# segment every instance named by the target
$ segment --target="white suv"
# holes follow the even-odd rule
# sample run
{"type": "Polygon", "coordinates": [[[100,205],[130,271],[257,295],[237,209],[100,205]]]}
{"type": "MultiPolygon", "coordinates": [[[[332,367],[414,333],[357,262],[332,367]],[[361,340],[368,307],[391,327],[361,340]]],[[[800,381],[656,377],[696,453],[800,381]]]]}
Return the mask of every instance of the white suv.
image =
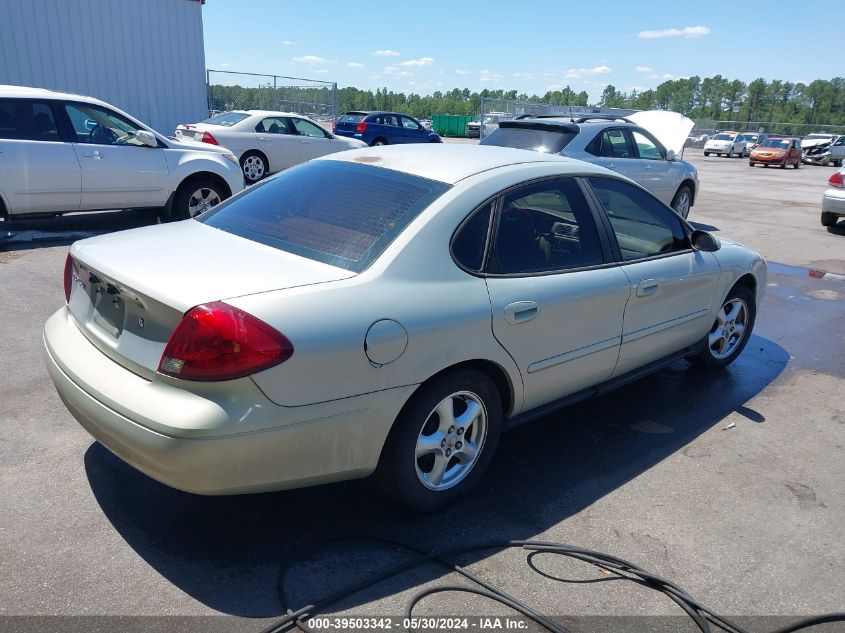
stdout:
{"type": "Polygon", "coordinates": [[[165,208],[165,219],[191,218],[243,189],[243,177],[236,157],[227,149],[192,141],[177,141],[163,136],[125,113],[97,99],[42,89],[0,85],[0,215],[9,218],[60,214],[66,212],[153,207],[165,208]]]}

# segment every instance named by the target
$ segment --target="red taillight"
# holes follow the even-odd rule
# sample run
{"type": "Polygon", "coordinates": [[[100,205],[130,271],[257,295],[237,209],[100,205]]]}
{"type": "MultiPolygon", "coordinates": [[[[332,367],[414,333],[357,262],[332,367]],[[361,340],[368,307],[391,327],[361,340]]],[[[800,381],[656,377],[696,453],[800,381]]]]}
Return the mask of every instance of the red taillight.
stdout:
{"type": "Polygon", "coordinates": [[[218,141],[216,140],[214,136],[207,131],[204,131],[201,138],[201,142],[207,143],[215,145],[219,145],[218,141]]]}
{"type": "Polygon", "coordinates": [[[68,253],[65,263],[64,272],[64,291],[66,299],[66,302],[69,302],[73,281],[73,260],[70,254],[68,253]]]}
{"type": "Polygon", "coordinates": [[[163,353],[158,369],[160,373],[187,380],[204,381],[229,380],[246,376],[269,368],[290,358],[294,350],[292,344],[285,336],[268,325],[247,313],[223,302],[215,302],[195,307],[186,313],[172,334],[163,353]]]}
{"type": "Polygon", "coordinates": [[[332,123],[332,132],[335,133],[336,133],[337,128],[337,124],[336,120],[333,120],[332,123]]]}
{"type": "Polygon", "coordinates": [[[843,175],[841,171],[836,171],[830,178],[828,182],[830,186],[841,188],[845,187],[845,183],[843,179],[843,175]]]}
{"type": "Polygon", "coordinates": [[[355,133],[360,134],[366,133],[365,132],[367,127],[367,123],[363,121],[359,122],[358,122],[355,129],[355,133]]]}

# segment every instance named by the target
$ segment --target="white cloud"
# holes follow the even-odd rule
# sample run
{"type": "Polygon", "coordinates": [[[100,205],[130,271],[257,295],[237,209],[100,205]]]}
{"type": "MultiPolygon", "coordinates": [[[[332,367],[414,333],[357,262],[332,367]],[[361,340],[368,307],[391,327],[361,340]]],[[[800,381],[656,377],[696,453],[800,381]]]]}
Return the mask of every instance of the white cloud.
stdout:
{"type": "Polygon", "coordinates": [[[563,89],[565,87],[561,84],[553,84],[545,87],[546,92],[547,91],[558,91],[563,89]]]}
{"type": "Polygon", "coordinates": [[[224,64],[220,64],[221,68],[228,69],[232,67],[232,64],[230,63],[222,63],[224,64]]]}
{"type": "Polygon", "coordinates": [[[436,74],[441,75],[442,75],[446,72],[442,70],[441,70],[436,74]]]}
{"type": "Polygon", "coordinates": [[[548,72],[541,72],[540,75],[544,77],[555,77],[556,75],[556,73],[548,72]]]}
{"type": "Polygon", "coordinates": [[[318,69],[313,71],[316,74],[326,74],[330,72],[328,69],[318,69]]]}
{"type": "Polygon", "coordinates": [[[324,58],[318,56],[312,55],[304,55],[306,56],[295,57],[291,60],[296,63],[303,63],[315,65],[331,63],[330,61],[324,58]]]}
{"type": "Polygon", "coordinates": [[[516,78],[520,78],[528,80],[534,80],[535,78],[534,74],[530,73],[518,72],[512,75],[516,78]]]}
{"type": "Polygon", "coordinates": [[[648,73],[653,72],[654,69],[650,67],[640,65],[635,68],[636,72],[641,73],[648,73]]]}
{"type": "Polygon", "coordinates": [[[376,74],[368,76],[371,79],[381,79],[382,77],[382,75],[376,74]]]}
{"type": "Polygon", "coordinates": [[[652,39],[670,37],[699,38],[710,34],[710,28],[705,26],[689,26],[681,29],[673,28],[658,30],[646,30],[638,33],[638,37],[642,39],[652,39]]]}
{"type": "Polygon", "coordinates": [[[376,56],[387,57],[401,56],[399,52],[388,49],[380,49],[372,52],[371,54],[376,56]]]}
{"type": "Polygon", "coordinates": [[[347,64],[346,62],[346,67],[355,69],[364,68],[364,64],[363,64],[356,62],[348,62],[347,64]]]}
{"type": "Polygon", "coordinates": [[[466,75],[471,74],[469,70],[459,69],[458,68],[455,72],[459,75],[466,75]]]}
{"type": "Polygon", "coordinates": [[[397,70],[398,69],[394,66],[387,66],[382,70],[383,74],[388,75],[394,74],[397,70]]]}
{"type": "Polygon", "coordinates": [[[406,70],[402,70],[401,72],[397,73],[397,76],[402,77],[414,76],[413,75],[413,74],[406,70]]]}
{"type": "Polygon", "coordinates": [[[495,82],[503,80],[503,75],[499,73],[485,69],[480,71],[479,81],[487,83],[490,82],[495,82]]]}
{"type": "Polygon", "coordinates": [[[608,74],[612,72],[612,68],[605,65],[602,65],[591,68],[570,68],[565,74],[566,79],[578,79],[585,75],[591,75],[608,74]]]}
{"type": "Polygon", "coordinates": [[[424,57],[417,59],[413,59],[402,62],[397,65],[401,66],[424,67],[431,65],[435,61],[434,58],[428,57],[424,57]]]}
{"type": "Polygon", "coordinates": [[[288,40],[284,40],[282,43],[282,45],[287,46],[291,46],[295,45],[295,42],[288,40]]]}
{"type": "Polygon", "coordinates": [[[654,79],[671,80],[677,78],[673,74],[669,73],[665,73],[663,74],[652,74],[647,76],[648,79],[654,79]]]}

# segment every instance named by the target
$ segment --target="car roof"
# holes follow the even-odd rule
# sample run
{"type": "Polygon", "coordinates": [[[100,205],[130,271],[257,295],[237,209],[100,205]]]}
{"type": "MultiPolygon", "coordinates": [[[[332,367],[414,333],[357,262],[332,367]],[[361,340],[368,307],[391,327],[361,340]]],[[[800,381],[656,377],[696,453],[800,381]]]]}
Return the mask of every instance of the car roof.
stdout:
{"type": "Polygon", "coordinates": [[[263,110],[234,110],[230,112],[242,113],[251,115],[264,116],[295,116],[303,118],[309,118],[305,116],[298,113],[290,112],[279,111],[263,110]]]}
{"type": "Polygon", "coordinates": [[[13,98],[55,99],[81,101],[111,107],[107,103],[92,97],[68,92],[55,91],[50,89],[11,85],[0,85],[0,97],[13,98]]]}
{"type": "Polygon", "coordinates": [[[330,154],[314,160],[331,160],[362,163],[402,172],[429,179],[452,184],[479,173],[508,166],[533,163],[555,163],[567,168],[561,171],[574,174],[619,175],[602,167],[578,160],[534,151],[494,146],[481,146],[469,144],[438,144],[413,144],[376,147],[330,154]]]}

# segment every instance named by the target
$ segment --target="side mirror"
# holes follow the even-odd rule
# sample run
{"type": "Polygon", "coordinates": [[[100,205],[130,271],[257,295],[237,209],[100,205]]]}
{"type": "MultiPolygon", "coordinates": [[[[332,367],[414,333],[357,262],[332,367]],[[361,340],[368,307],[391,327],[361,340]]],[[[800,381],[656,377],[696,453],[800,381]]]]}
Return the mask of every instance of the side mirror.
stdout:
{"type": "Polygon", "coordinates": [[[675,150],[669,149],[667,151],[666,157],[668,161],[673,161],[676,159],[676,155],[674,151],[675,150]]]}
{"type": "Polygon", "coordinates": [[[697,229],[692,232],[690,239],[693,249],[704,252],[714,252],[719,250],[721,246],[719,239],[707,231],[699,230],[697,229]]]}
{"type": "Polygon", "coordinates": [[[135,138],[144,145],[152,148],[158,147],[158,142],[154,134],[146,130],[138,130],[135,135],[135,138]]]}

